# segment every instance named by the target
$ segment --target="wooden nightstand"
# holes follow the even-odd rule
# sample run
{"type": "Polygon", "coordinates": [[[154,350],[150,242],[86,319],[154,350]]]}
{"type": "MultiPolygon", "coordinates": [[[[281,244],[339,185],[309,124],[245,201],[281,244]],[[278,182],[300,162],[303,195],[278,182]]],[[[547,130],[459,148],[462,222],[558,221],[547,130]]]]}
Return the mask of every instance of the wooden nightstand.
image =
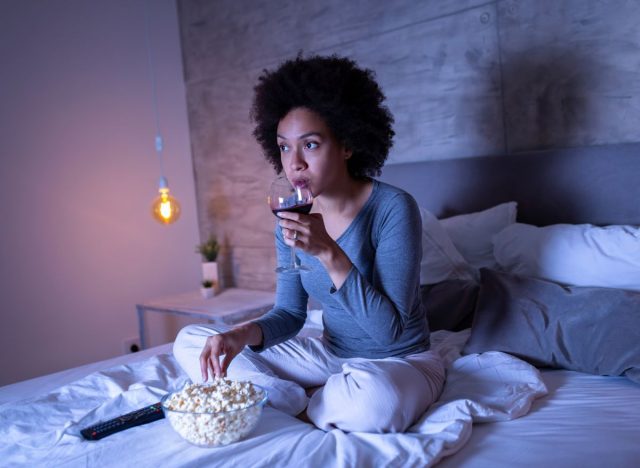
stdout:
{"type": "Polygon", "coordinates": [[[145,312],[153,312],[193,317],[203,319],[209,323],[218,324],[224,328],[259,317],[271,309],[274,304],[275,293],[235,288],[229,288],[219,293],[212,298],[204,299],[198,291],[194,291],[147,301],[136,305],[138,320],[141,349],[145,349],[145,312]]]}

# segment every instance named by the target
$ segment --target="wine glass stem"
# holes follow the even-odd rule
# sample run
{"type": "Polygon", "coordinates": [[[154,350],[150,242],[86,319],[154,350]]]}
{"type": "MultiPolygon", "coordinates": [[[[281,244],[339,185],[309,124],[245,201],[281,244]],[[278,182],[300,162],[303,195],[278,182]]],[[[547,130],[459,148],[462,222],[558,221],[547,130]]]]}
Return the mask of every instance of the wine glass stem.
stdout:
{"type": "Polygon", "coordinates": [[[292,246],[290,250],[291,252],[291,263],[290,267],[294,269],[298,266],[296,262],[296,250],[295,246],[292,246]]]}

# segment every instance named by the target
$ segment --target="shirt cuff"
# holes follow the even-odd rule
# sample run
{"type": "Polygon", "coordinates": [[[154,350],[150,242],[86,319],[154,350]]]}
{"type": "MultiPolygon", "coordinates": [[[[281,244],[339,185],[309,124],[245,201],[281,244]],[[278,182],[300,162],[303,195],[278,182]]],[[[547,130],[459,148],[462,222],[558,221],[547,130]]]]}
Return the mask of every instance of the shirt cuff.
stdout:
{"type": "Polygon", "coordinates": [[[257,345],[249,345],[249,349],[254,352],[260,353],[261,352],[268,348],[267,343],[268,345],[269,337],[268,328],[264,322],[260,320],[255,321],[251,322],[259,326],[262,331],[262,335],[263,339],[261,344],[257,345]]]}

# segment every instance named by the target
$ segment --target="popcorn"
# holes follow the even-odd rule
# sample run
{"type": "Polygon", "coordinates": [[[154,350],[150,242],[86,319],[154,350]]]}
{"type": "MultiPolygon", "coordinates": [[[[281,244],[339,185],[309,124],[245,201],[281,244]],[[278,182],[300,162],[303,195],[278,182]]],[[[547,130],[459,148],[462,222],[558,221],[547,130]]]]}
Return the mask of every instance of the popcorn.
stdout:
{"type": "Polygon", "coordinates": [[[207,446],[227,445],[238,440],[248,434],[257,423],[261,414],[263,404],[266,400],[266,392],[259,387],[247,382],[222,379],[215,379],[211,385],[193,384],[187,385],[183,390],[167,396],[162,400],[166,415],[174,429],[186,440],[196,445],[207,446]]]}

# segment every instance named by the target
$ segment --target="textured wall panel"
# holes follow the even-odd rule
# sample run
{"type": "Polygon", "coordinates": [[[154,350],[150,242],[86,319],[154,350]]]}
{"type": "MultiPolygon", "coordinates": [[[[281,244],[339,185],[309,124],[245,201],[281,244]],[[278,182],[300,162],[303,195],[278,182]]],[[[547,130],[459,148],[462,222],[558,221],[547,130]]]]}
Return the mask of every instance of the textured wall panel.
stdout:
{"type": "Polygon", "coordinates": [[[502,54],[507,136],[510,152],[552,147],[583,146],[640,141],[640,1],[563,0],[558,2],[552,1],[509,0],[500,3],[500,42],[502,54]]]}
{"type": "Polygon", "coordinates": [[[221,78],[203,81],[190,85],[188,94],[197,200],[201,235],[204,239],[211,233],[215,234],[224,246],[221,255],[224,285],[241,285],[255,280],[254,288],[271,289],[274,283],[273,232],[275,220],[266,202],[267,190],[275,173],[263,158],[261,150],[251,135],[252,126],[249,120],[249,109],[252,96],[250,91],[258,74],[235,71],[232,76],[228,74],[221,78]]]}
{"type": "Polygon", "coordinates": [[[360,64],[374,70],[388,98],[388,105],[394,115],[396,136],[389,163],[443,159],[500,153],[504,152],[504,141],[496,27],[496,11],[493,4],[481,8],[469,9],[463,12],[416,24],[344,45],[320,50],[323,53],[335,53],[352,57],[360,64]]]}
{"type": "Polygon", "coordinates": [[[257,246],[253,247],[235,247],[233,253],[233,276],[238,287],[253,289],[275,290],[276,273],[274,272],[276,261],[273,237],[266,247],[257,246]]]}
{"type": "Polygon", "coordinates": [[[321,1],[305,0],[181,0],[179,4],[183,45],[186,81],[191,82],[216,76],[234,69],[263,68],[295,55],[301,50],[319,49],[378,35],[387,31],[400,28],[415,22],[447,16],[487,2],[480,0],[458,0],[454,2],[403,0],[390,1],[386,0],[325,0],[321,1]]]}

